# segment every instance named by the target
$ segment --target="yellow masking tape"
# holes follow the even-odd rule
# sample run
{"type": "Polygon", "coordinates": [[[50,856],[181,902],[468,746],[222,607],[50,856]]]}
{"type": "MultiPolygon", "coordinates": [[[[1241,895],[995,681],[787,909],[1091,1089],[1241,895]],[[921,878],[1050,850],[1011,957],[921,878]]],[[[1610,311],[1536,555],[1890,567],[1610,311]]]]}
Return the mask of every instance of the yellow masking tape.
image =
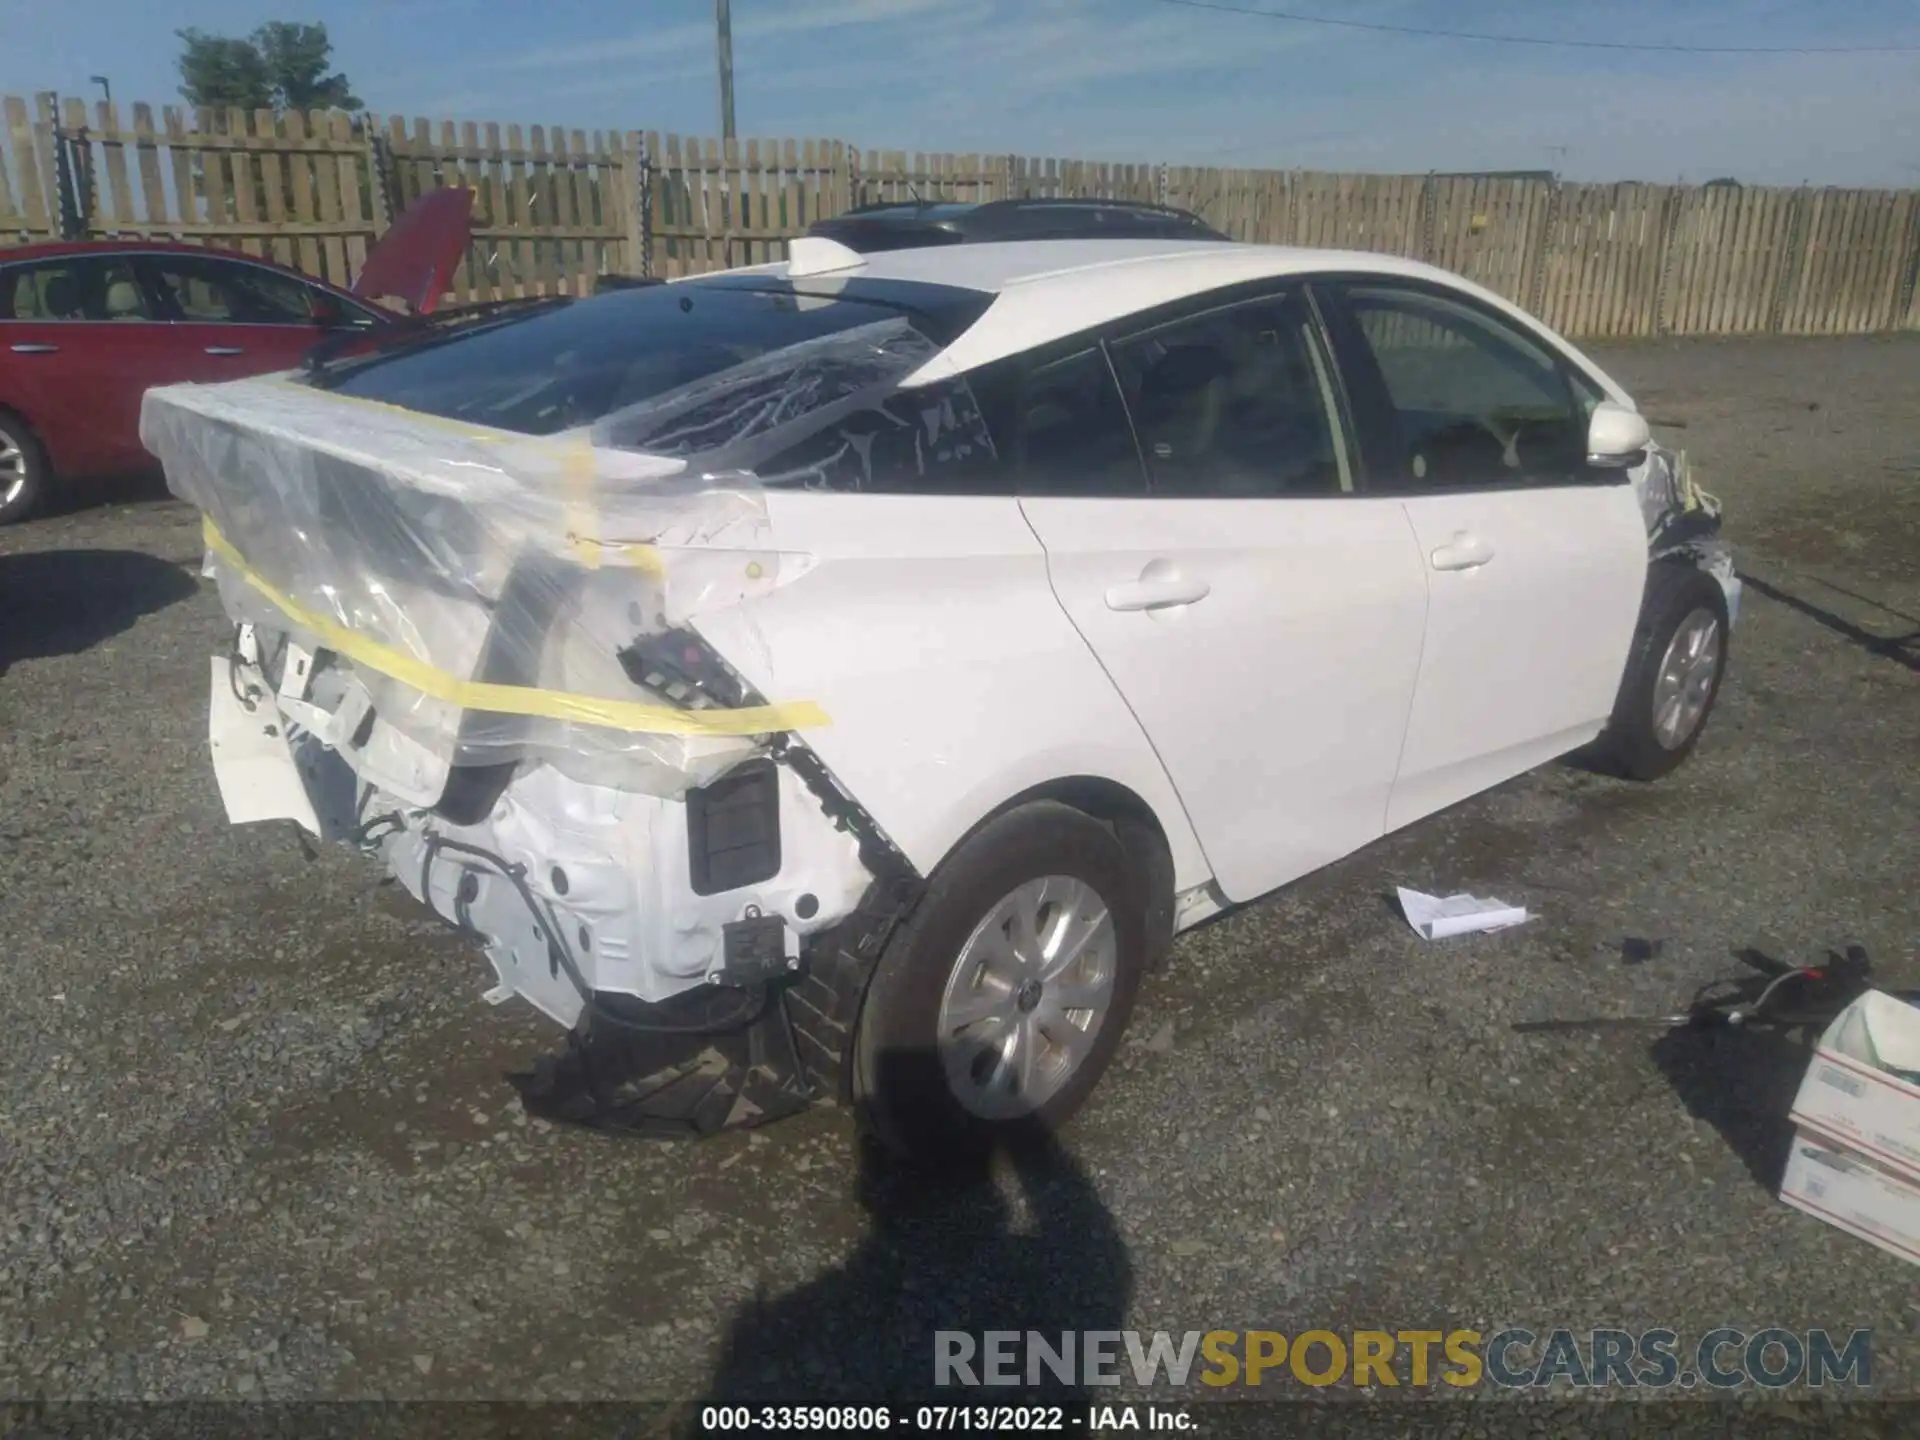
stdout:
{"type": "Polygon", "coordinates": [[[591,444],[576,442],[568,445],[562,464],[562,480],[569,548],[575,559],[591,570],[601,566],[603,552],[599,540],[599,516],[594,494],[594,468],[591,444]]]}
{"type": "Polygon", "coordinates": [[[305,608],[255,573],[209,517],[203,517],[204,542],[275,608],[320,640],[324,647],[429,696],[464,709],[584,723],[637,733],[719,737],[747,736],[825,726],[830,723],[824,711],[812,702],[690,712],[666,705],[604,699],[581,694],[460,679],[385,644],[373,641],[305,608]]]}
{"type": "Polygon", "coordinates": [[[569,550],[589,568],[615,566],[637,570],[656,580],[665,580],[665,567],[656,548],[652,544],[591,539],[577,535],[570,538],[569,550]]]}

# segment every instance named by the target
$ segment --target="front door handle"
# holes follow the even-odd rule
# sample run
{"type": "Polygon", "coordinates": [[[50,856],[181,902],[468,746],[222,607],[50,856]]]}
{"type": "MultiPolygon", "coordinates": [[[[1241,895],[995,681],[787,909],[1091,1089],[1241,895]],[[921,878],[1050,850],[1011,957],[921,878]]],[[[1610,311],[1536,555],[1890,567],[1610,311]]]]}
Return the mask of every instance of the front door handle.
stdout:
{"type": "Polygon", "coordinates": [[[13,353],[22,354],[44,354],[57,353],[59,347],[53,344],[41,343],[16,343],[10,347],[13,353]]]}
{"type": "Polygon", "coordinates": [[[1105,593],[1105,604],[1113,611],[1152,611],[1195,603],[1210,595],[1210,586],[1204,581],[1167,576],[1155,576],[1151,566],[1140,580],[1112,586],[1105,593]]]}
{"type": "Polygon", "coordinates": [[[1494,556],[1492,547],[1468,531],[1456,531],[1450,543],[1434,549],[1430,557],[1433,568],[1440,571],[1460,571],[1473,569],[1487,564],[1494,556]]]}
{"type": "Polygon", "coordinates": [[[244,354],[244,348],[235,346],[210,346],[205,348],[205,354],[212,356],[236,356],[244,354]]]}

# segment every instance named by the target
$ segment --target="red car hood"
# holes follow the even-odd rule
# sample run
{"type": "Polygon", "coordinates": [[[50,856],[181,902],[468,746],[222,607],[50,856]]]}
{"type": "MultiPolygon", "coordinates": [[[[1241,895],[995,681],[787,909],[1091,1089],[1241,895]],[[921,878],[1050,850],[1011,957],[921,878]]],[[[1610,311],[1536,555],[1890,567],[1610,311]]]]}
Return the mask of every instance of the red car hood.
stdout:
{"type": "Polygon", "coordinates": [[[462,187],[433,190],[403,212],[370,252],[350,291],[365,300],[401,299],[415,314],[432,312],[449,289],[451,278],[469,244],[473,191],[462,187]]]}

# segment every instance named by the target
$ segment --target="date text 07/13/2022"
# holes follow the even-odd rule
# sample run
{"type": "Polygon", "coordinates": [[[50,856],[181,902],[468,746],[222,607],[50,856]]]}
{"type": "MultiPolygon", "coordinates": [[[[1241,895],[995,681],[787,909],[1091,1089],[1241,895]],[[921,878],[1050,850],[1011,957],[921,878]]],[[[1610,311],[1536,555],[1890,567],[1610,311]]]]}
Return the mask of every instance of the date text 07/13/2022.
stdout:
{"type": "Polygon", "coordinates": [[[974,1433],[991,1434],[1138,1431],[1188,1432],[1200,1428],[1186,1406],[1123,1403],[1093,1406],[958,1404],[906,1406],[707,1406],[700,1415],[702,1430],[705,1434],[792,1432],[860,1434],[903,1433],[974,1433]]]}

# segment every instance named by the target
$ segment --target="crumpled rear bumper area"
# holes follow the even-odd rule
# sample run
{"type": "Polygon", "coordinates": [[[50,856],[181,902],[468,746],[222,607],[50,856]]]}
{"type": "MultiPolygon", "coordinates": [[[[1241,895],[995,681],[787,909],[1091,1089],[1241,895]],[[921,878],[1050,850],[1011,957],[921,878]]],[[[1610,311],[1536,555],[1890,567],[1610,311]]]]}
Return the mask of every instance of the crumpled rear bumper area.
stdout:
{"type": "Polygon", "coordinates": [[[693,473],[683,462],[598,447],[582,436],[525,437],[480,429],[272,379],[149,391],[141,429],[174,491],[203,511],[207,568],[237,629],[233,654],[215,661],[210,739],[231,819],[284,819],[377,856],[408,891],[483,949],[494,971],[489,1001],[521,997],[574,1033],[567,1051],[525,1080],[527,1103],[558,1118],[691,1133],[753,1122],[807,1102],[838,1069],[846,1003],[830,994],[792,1015],[810,951],[832,939],[898,857],[857,824],[858,810],[804,746],[804,732],[829,720],[806,699],[775,701],[753,689],[699,635],[699,614],[747,602],[805,573],[811,560],[774,549],[754,478],[693,473]]]}

